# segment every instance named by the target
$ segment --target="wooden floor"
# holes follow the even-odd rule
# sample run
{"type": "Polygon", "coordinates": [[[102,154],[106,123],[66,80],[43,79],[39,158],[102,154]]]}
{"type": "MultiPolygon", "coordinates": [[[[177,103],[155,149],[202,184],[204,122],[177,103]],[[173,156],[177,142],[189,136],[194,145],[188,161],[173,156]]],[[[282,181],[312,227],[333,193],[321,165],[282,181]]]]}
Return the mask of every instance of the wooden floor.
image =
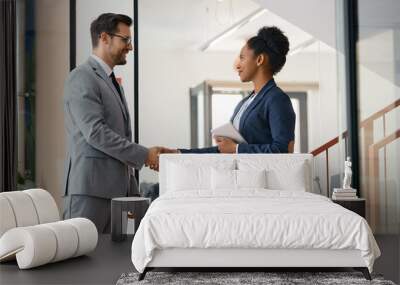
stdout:
{"type": "MultiPolygon", "coordinates": [[[[135,271],[130,258],[132,238],[120,243],[112,242],[109,235],[101,235],[96,250],[88,255],[28,270],[19,270],[17,266],[16,262],[11,262],[0,264],[0,285],[30,284],[115,284],[122,273],[135,271]]],[[[376,236],[376,239],[382,252],[382,256],[375,262],[374,273],[380,273],[384,275],[385,279],[391,280],[398,284],[400,283],[400,236],[376,236]]]]}
{"type": "Polygon", "coordinates": [[[16,261],[0,264],[0,285],[31,284],[115,284],[122,273],[131,272],[135,270],[130,259],[132,238],[120,243],[112,242],[110,235],[100,235],[98,244],[96,250],[86,256],[83,256],[27,270],[19,270],[16,261]]]}
{"type": "Polygon", "coordinates": [[[378,244],[381,251],[381,256],[376,261],[374,265],[374,272],[377,273],[383,274],[386,280],[390,280],[397,284],[400,284],[400,235],[375,235],[375,238],[378,244]]]}

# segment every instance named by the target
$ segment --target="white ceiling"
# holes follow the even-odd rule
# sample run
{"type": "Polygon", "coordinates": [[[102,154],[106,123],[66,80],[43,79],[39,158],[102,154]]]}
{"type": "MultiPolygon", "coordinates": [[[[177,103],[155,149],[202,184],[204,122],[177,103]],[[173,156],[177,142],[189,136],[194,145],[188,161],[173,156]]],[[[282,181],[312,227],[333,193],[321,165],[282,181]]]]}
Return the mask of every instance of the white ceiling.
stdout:
{"type": "MultiPolygon", "coordinates": [[[[299,53],[332,52],[343,50],[343,5],[345,0],[304,0],[300,1],[286,0],[143,0],[139,2],[140,47],[148,49],[168,49],[176,51],[199,51],[206,43],[255,11],[263,8],[267,10],[263,15],[211,46],[206,52],[225,52],[238,53],[247,38],[255,35],[260,27],[274,25],[282,29],[289,38],[291,50],[315,38],[315,43],[298,50],[299,53]]],[[[396,36],[400,28],[400,0],[361,0],[359,4],[360,39],[359,44],[359,62],[380,75],[393,81],[393,75],[398,82],[400,77],[398,70],[395,76],[392,71],[400,65],[399,53],[395,50],[398,40],[396,36]]]]}
{"type": "Polygon", "coordinates": [[[219,41],[215,44],[208,50],[213,51],[239,51],[240,49],[246,41],[246,40],[255,35],[260,28],[264,26],[276,26],[280,28],[286,35],[289,39],[290,43],[290,48],[292,49],[313,38],[311,35],[305,32],[296,26],[290,23],[284,19],[271,12],[266,10],[263,14],[251,22],[242,27],[231,35],[219,41]]]}
{"type": "MultiPolygon", "coordinates": [[[[291,50],[313,39],[317,42],[301,50],[301,52],[327,52],[339,49],[344,45],[336,45],[343,42],[342,38],[337,42],[337,34],[342,35],[340,23],[344,19],[340,17],[343,2],[335,0],[304,0],[300,1],[286,0],[143,0],[139,2],[140,47],[180,50],[199,50],[205,43],[255,11],[265,7],[266,12],[255,20],[245,25],[235,32],[219,41],[207,50],[207,52],[238,52],[246,40],[257,33],[259,27],[274,25],[282,29],[289,38],[291,50]]],[[[383,30],[392,29],[398,30],[400,25],[400,0],[364,0],[359,2],[360,22],[360,40],[371,37],[383,30]]]]}
{"type": "MultiPolygon", "coordinates": [[[[255,11],[261,8],[259,1],[245,0],[151,0],[140,1],[139,7],[140,43],[142,47],[151,48],[194,50],[198,50],[208,41],[255,11]]],[[[257,33],[258,29],[264,26],[277,26],[289,37],[291,50],[314,37],[312,35],[267,9],[266,12],[253,21],[245,25],[235,32],[219,41],[207,50],[207,52],[238,52],[246,40],[257,33]]],[[[328,45],[314,44],[302,49],[302,52],[311,52],[323,49],[329,49],[328,45]]],[[[280,0],[273,0],[278,3],[280,0]]]]}

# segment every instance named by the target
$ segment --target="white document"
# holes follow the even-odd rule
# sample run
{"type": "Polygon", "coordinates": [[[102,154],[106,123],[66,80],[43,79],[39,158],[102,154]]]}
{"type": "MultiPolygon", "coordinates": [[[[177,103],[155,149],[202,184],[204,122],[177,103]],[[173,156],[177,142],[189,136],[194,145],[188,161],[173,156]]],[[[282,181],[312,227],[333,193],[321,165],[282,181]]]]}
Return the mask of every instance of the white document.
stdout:
{"type": "Polygon", "coordinates": [[[243,137],[241,135],[235,128],[231,122],[229,122],[227,123],[222,125],[211,130],[211,132],[213,136],[217,136],[226,137],[231,139],[238,143],[247,143],[243,137]]]}

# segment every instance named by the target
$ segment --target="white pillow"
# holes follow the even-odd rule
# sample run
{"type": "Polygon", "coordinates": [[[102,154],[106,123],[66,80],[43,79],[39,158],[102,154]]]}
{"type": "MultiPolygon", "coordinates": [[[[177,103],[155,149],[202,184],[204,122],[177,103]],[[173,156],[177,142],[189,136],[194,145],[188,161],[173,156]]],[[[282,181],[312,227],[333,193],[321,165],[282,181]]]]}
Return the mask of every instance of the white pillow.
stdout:
{"type": "Polygon", "coordinates": [[[168,173],[167,180],[167,191],[181,191],[197,189],[198,190],[211,190],[211,168],[230,170],[234,169],[235,163],[234,161],[224,162],[219,162],[213,165],[214,166],[208,165],[191,163],[187,161],[185,162],[169,162],[167,172],[168,173]]]}
{"type": "Polygon", "coordinates": [[[306,178],[308,173],[307,166],[305,162],[300,162],[302,163],[297,163],[288,168],[275,169],[267,170],[267,181],[268,181],[267,185],[268,189],[277,190],[302,191],[306,191],[308,182],[306,178]]]}
{"type": "Polygon", "coordinates": [[[237,182],[237,188],[267,188],[267,182],[266,171],[264,170],[236,170],[237,182]]]}
{"type": "Polygon", "coordinates": [[[236,188],[236,170],[232,170],[226,169],[228,170],[212,168],[211,171],[211,189],[216,190],[220,189],[235,190],[236,188]]]}
{"type": "Polygon", "coordinates": [[[213,168],[211,172],[211,188],[214,190],[224,189],[227,190],[238,190],[244,188],[266,188],[267,185],[266,180],[266,170],[233,170],[215,169],[213,168]]]}

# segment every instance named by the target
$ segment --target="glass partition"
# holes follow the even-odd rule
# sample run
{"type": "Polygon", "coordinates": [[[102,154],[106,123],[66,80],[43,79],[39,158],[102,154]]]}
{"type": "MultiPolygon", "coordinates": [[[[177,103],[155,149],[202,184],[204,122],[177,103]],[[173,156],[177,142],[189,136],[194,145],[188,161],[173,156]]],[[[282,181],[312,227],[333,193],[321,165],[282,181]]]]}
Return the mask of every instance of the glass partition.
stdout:
{"type": "MultiPolygon", "coordinates": [[[[290,49],[285,66],[275,79],[277,83],[292,99],[297,112],[295,152],[315,153],[315,192],[328,195],[333,187],[338,187],[341,183],[345,153],[345,141],[342,134],[346,131],[344,79],[345,67],[339,59],[343,54],[344,33],[339,32],[343,19],[342,1],[293,3],[290,9],[279,1],[226,0],[184,1],[138,0],[139,40],[139,131],[140,143],[147,146],[160,145],[173,148],[184,148],[210,146],[214,145],[209,130],[230,118],[238,101],[254,88],[250,85],[241,83],[233,67],[234,62],[247,39],[255,35],[262,26],[278,26],[289,37],[290,49]],[[296,15],[291,12],[296,10],[304,12],[296,15]],[[325,145],[332,140],[337,140],[334,144],[325,145]]],[[[144,167],[140,174],[141,182],[157,183],[159,175],[144,167]]]]}
{"type": "Polygon", "coordinates": [[[367,200],[367,216],[374,233],[393,234],[400,234],[400,228],[400,107],[400,28],[398,24],[398,13],[400,9],[400,3],[396,1],[382,1],[378,3],[371,0],[359,1],[358,13],[359,17],[359,39],[357,51],[358,85],[360,138],[361,176],[362,194],[367,200]]]}

